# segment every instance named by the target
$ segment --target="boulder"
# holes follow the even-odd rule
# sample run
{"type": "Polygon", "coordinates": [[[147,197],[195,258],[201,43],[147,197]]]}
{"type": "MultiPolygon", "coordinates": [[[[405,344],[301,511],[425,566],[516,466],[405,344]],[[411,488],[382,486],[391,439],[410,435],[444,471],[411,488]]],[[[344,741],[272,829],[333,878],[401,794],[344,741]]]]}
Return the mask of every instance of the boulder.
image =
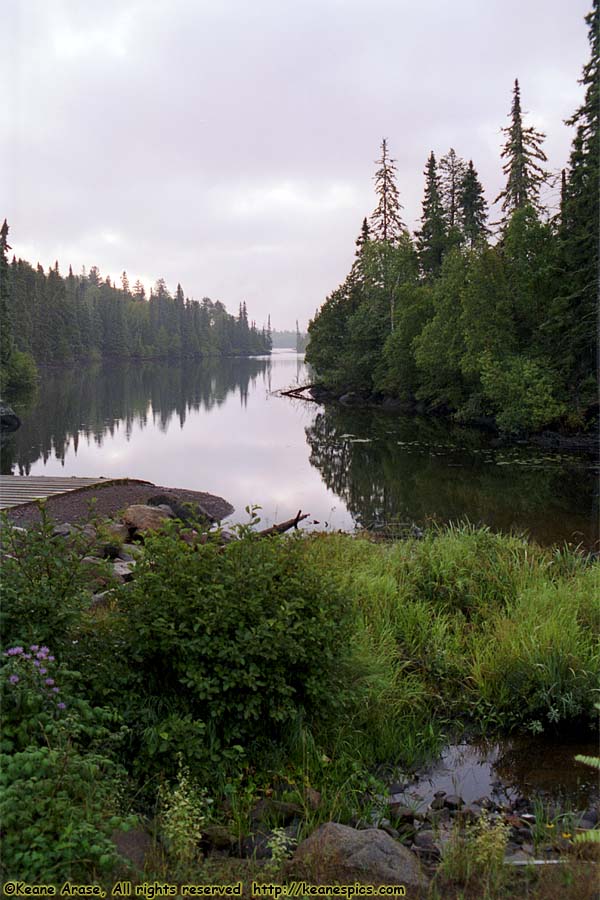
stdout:
{"type": "Polygon", "coordinates": [[[147,500],[148,505],[160,508],[168,508],[171,512],[172,516],[189,525],[200,525],[210,526],[215,520],[200,502],[185,502],[175,495],[159,494],[151,497],[147,500]]]}
{"type": "Polygon", "coordinates": [[[296,879],[311,880],[316,883],[330,883],[336,882],[352,883],[356,881],[371,884],[403,884],[407,889],[426,888],[429,880],[422,872],[416,856],[381,829],[356,830],[330,821],[319,828],[297,848],[293,858],[286,867],[286,873],[296,879]]]}
{"type": "Polygon", "coordinates": [[[21,421],[12,408],[0,401],[0,432],[5,433],[10,433],[15,431],[21,426],[21,421]]]}
{"type": "Polygon", "coordinates": [[[128,507],[123,514],[123,520],[127,526],[131,529],[142,532],[147,531],[157,531],[161,529],[166,521],[171,518],[167,513],[150,505],[135,504],[128,507]]]}
{"type": "Polygon", "coordinates": [[[114,561],[112,567],[114,575],[126,581],[130,580],[133,576],[133,570],[135,566],[135,561],[124,561],[119,559],[114,561]]]}

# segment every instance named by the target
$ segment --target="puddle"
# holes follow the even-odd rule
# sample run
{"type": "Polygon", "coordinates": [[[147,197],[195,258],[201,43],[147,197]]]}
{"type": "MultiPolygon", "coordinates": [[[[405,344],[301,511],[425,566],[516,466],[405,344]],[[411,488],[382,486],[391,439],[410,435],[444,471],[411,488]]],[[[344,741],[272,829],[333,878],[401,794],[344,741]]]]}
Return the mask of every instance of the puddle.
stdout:
{"type": "Polygon", "coordinates": [[[598,743],[592,739],[574,742],[550,742],[546,739],[525,736],[506,739],[502,742],[449,745],[435,763],[417,773],[413,782],[394,797],[422,810],[428,806],[437,790],[459,795],[467,805],[485,797],[501,805],[511,805],[522,798],[532,801],[537,798],[548,804],[557,805],[566,810],[583,810],[600,801],[600,786],[597,770],[575,761],[575,754],[598,755],[598,743]]]}

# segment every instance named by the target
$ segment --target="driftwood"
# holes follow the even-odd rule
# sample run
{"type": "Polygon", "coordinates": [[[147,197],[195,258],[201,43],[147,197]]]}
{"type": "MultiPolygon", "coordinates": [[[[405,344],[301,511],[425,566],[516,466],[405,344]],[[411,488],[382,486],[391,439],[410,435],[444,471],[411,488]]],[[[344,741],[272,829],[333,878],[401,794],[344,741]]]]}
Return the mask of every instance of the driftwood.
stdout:
{"type": "Polygon", "coordinates": [[[304,392],[316,386],[312,384],[308,384],[298,387],[285,390],[280,390],[279,394],[283,396],[288,396],[296,399],[300,399],[309,402],[318,402],[312,397],[304,395],[304,392]]]}
{"type": "Polygon", "coordinates": [[[300,509],[294,518],[272,526],[256,533],[261,537],[284,533],[292,528],[297,528],[299,522],[309,517],[310,514],[303,514],[300,509]]]}

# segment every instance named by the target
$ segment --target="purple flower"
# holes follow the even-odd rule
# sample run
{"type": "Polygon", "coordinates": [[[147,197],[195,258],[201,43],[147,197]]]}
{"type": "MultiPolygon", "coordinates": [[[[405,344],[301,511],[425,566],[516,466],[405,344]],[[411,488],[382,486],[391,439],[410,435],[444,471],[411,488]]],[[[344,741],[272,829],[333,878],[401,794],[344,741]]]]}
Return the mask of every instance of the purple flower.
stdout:
{"type": "Polygon", "coordinates": [[[39,645],[31,645],[29,649],[34,652],[38,651],[39,649],[39,645]]]}
{"type": "Polygon", "coordinates": [[[33,663],[34,666],[39,667],[41,665],[39,661],[40,660],[34,660],[33,663]]]}
{"type": "Polygon", "coordinates": [[[14,674],[9,677],[9,682],[12,684],[17,684],[20,680],[18,675],[14,674]]]}
{"type": "Polygon", "coordinates": [[[59,688],[57,687],[53,687],[52,690],[52,692],[57,693],[59,693],[59,688]]]}
{"type": "Polygon", "coordinates": [[[42,659],[48,656],[49,652],[50,652],[48,647],[44,646],[41,646],[37,654],[38,659],[42,659]]]}
{"type": "Polygon", "coordinates": [[[23,647],[21,646],[18,646],[11,648],[4,654],[7,656],[15,656],[23,653],[23,647]]]}
{"type": "Polygon", "coordinates": [[[62,710],[66,709],[66,705],[64,702],[60,702],[57,704],[57,708],[62,710]]]}
{"type": "Polygon", "coordinates": [[[32,658],[31,655],[32,654],[23,654],[23,659],[30,660],[32,658]]]}
{"type": "Polygon", "coordinates": [[[39,673],[43,675],[47,674],[47,669],[40,667],[39,672],[39,673]]]}
{"type": "Polygon", "coordinates": [[[46,684],[44,685],[51,686],[55,684],[55,683],[53,678],[47,678],[44,683],[46,684]]]}
{"type": "Polygon", "coordinates": [[[49,656],[48,657],[48,662],[53,662],[55,661],[55,657],[51,655],[49,656]]]}

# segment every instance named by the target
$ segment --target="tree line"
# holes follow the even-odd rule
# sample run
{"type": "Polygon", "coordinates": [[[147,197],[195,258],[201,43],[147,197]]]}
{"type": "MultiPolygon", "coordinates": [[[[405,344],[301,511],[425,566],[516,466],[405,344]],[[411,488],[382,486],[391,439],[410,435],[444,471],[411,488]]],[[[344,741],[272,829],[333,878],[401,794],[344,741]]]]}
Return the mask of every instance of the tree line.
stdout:
{"type": "Polygon", "coordinates": [[[163,279],[158,279],[148,298],[144,287],[138,280],[131,288],[126,272],[121,275],[121,285],[114,284],[109,277],[102,278],[96,266],[75,276],[70,266],[67,277],[62,277],[57,263],[46,273],[40,264],[35,268],[24,260],[14,258],[9,262],[8,224],[5,220],[0,233],[0,386],[19,387],[34,379],[37,365],[56,364],[107,357],[157,359],[181,359],[230,355],[255,355],[271,353],[271,327],[258,328],[255,322],[249,320],[246,302],[241,302],[237,316],[228,313],[223,303],[205,298],[200,302],[186,297],[180,283],[172,295],[163,279]]]}
{"type": "Polygon", "coordinates": [[[365,218],[356,243],[355,261],[345,281],[328,297],[310,324],[307,357],[324,385],[338,392],[354,390],[373,397],[394,397],[410,406],[454,415],[460,422],[492,417],[502,430],[517,432],[556,424],[569,428],[587,427],[597,410],[597,333],[599,182],[599,0],[595,0],[587,21],[592,55],[583,70],[584,101],[566,123],[576,127],[568,167],[562,173],[559,211],[553,214],[541,203],[541,187],[549,182],[542,133],[525,123],[519,83],[515,81],[502,156],[506,185],[494,202],[500,203],[501,215],[493,239],[483,188],[472,160],[465,161],[452,148],[439,161],[431,151],[426,166],[421,228],[412,236],[403,222],[395,165],[384,138],[374,180],[378,203],[369,220],[365,218]]]}

